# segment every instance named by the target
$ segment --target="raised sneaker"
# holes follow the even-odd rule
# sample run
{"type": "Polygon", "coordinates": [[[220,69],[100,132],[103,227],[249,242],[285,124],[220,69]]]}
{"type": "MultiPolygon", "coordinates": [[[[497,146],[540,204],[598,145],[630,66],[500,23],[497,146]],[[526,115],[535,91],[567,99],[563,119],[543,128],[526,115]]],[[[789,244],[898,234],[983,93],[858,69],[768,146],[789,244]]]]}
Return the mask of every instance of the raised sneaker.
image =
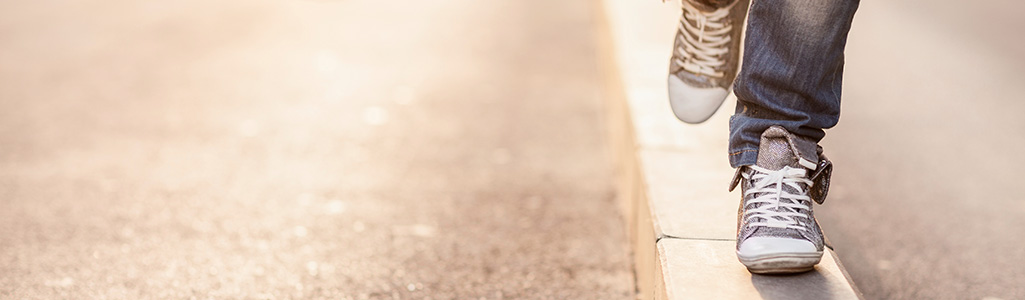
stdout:
{"type": "Polygon", "coordinates": [[[694,124],[703,122],[712,116],[728,95],[739,68],[740,46],[742,28],[747,14],[749,0],[681,0],[682,13],[675,39],[673,54],[670,63],[668,81],[668,93],[673,112],[681,121],[694,124]]]}

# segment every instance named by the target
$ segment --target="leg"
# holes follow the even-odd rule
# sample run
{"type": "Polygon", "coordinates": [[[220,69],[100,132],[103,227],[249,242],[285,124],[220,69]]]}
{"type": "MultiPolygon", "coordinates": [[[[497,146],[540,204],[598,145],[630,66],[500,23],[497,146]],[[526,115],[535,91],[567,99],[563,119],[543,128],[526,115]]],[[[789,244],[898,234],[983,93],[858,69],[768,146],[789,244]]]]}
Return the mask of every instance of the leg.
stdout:
{"type": "Polygon", "coordinates": [[[730,123],[730,164],[738,169],[732,187],[740,183],[743,197],[738,217],[737,254],[739,260],[753,273],[794,273],[812,270],[824,254],[824,240],[813,214],[813,201],[821,204],[825,197],[831,164],[817,153],[817,143],[824,135],[823,129],[835,126],[839,117],[844,45],[859,0],[756,0],[751,6],[743,66],[734,84],[738,100],[737,110],[730,123]]]}
{"type": "Polygon", "coordinates": [[[859,0],[755,0],[751,5],[746,36],[743,65],[733,87],[739,100],[735,114],[730,120],[729,160],[733,168],[756,163],[761,134],[771,126],[778,125],[790,132],[815,142],[823,138],[825,129],[833,127],[839,120],[844,50],[848,33],[859,0]]]}

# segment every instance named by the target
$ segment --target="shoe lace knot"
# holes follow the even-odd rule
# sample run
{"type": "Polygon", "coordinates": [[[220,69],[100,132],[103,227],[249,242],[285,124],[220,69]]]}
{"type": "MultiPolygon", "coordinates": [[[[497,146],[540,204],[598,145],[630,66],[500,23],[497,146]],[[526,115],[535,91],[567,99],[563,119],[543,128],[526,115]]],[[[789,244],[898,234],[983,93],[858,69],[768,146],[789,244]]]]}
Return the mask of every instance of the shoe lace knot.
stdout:
{"type": "Polygon", "coordinates": [[[807,169],[786,166],[779,170],[774,171],[756,166],[749,166],[754,172],[745,173],[744,178],[751,180],[751,186],[744,191],[745,197],[752,196],[744,205],[753,207],[746,210],[743,219],[751,226],[795,229],[807,232],[808,227],[801,223],[813,218],[809,215],[811,200],[805,188],[812,185],[812,181],[807,178],[807,169]]]}
{"type": "Polygon", "coordinates": [[[730,51],[729,44],[732,38],[730,34],[734,24],[728,23],[730,10],[735,3],[723,8],[719,8],[711,12],[706,12],[696,7],[689,1],[682,1],[683,16],[680,20],[679,31],[677,45],[674,63],[686,70],[693,73],[720,78],[725,77],[722,68],[725,64],[726,54],[730,51]]]}

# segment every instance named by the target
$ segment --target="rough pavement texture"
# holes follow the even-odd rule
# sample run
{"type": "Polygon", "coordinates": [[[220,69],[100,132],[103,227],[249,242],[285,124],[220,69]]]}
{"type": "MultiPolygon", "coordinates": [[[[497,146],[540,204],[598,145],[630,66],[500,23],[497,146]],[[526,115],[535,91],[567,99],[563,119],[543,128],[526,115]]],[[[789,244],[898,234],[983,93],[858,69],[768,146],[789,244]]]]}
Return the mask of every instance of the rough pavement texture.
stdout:
{"type": "Polygon", "coordinates": [[[1025,100],[1022,50],[1025,44],[1019,31],[1025,27],[1025,19],[1020,16],[1025,4],[1020,1],[988,1],[981,5],[967,5],[962,1],[901,0],[897,1],[862,1],[848,43],[843,112],[839,125],[828,133],[823,145],[836,166],[829,200],[817,210],[819,220],[855,282],[868,299],[1025,299],[1025,233],[1025,196],[1018,190],[1025,163],[1019,151],[1025,148],[1025,100]]]}
{"type": "Polygon", "coordinates": [[[30,1],[3,2],[0,14],[0,135],[0,299],[55,299],[321,298],[330,299],[630,299],[633,294],[625,234],[613,198],[610,164],[603,140],[599,78],[595,64],[592,4],[586,1],[244,1],[30,1]]]}

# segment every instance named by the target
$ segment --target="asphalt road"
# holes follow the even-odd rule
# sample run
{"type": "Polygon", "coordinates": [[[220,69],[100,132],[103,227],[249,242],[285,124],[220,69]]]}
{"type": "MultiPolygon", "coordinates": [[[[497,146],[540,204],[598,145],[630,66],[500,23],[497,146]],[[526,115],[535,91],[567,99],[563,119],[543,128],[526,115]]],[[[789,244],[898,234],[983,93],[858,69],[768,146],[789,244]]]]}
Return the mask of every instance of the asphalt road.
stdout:
{"type": "Polygon", "coordinates": [[[5,1],[0,8],[0,217],[0,299],[275,299],[630,299],[633,294],[627,239],[614,199],[611,168],[601,117],[601,77],[597,71],[593,3],[586,1],[517,0],[513,1],[270,1],[5,1]]]}
{"type": "Polygon", "coordinates": [[[818,217],[854,280],[869,299],[1025,299],[1025,197],[1019,190],[1018,172],[1025,169],[1021,152],[1025,147],[1025,101],[1021,101],[1025,91],[1025,42],[1020,31],[1025,28],[1021,1],[900,1],[862,1],[848,43],[843,109],[839,125],[828,133],[823,145],[836,166],[830,200],[818,209],[818,217]]]}

